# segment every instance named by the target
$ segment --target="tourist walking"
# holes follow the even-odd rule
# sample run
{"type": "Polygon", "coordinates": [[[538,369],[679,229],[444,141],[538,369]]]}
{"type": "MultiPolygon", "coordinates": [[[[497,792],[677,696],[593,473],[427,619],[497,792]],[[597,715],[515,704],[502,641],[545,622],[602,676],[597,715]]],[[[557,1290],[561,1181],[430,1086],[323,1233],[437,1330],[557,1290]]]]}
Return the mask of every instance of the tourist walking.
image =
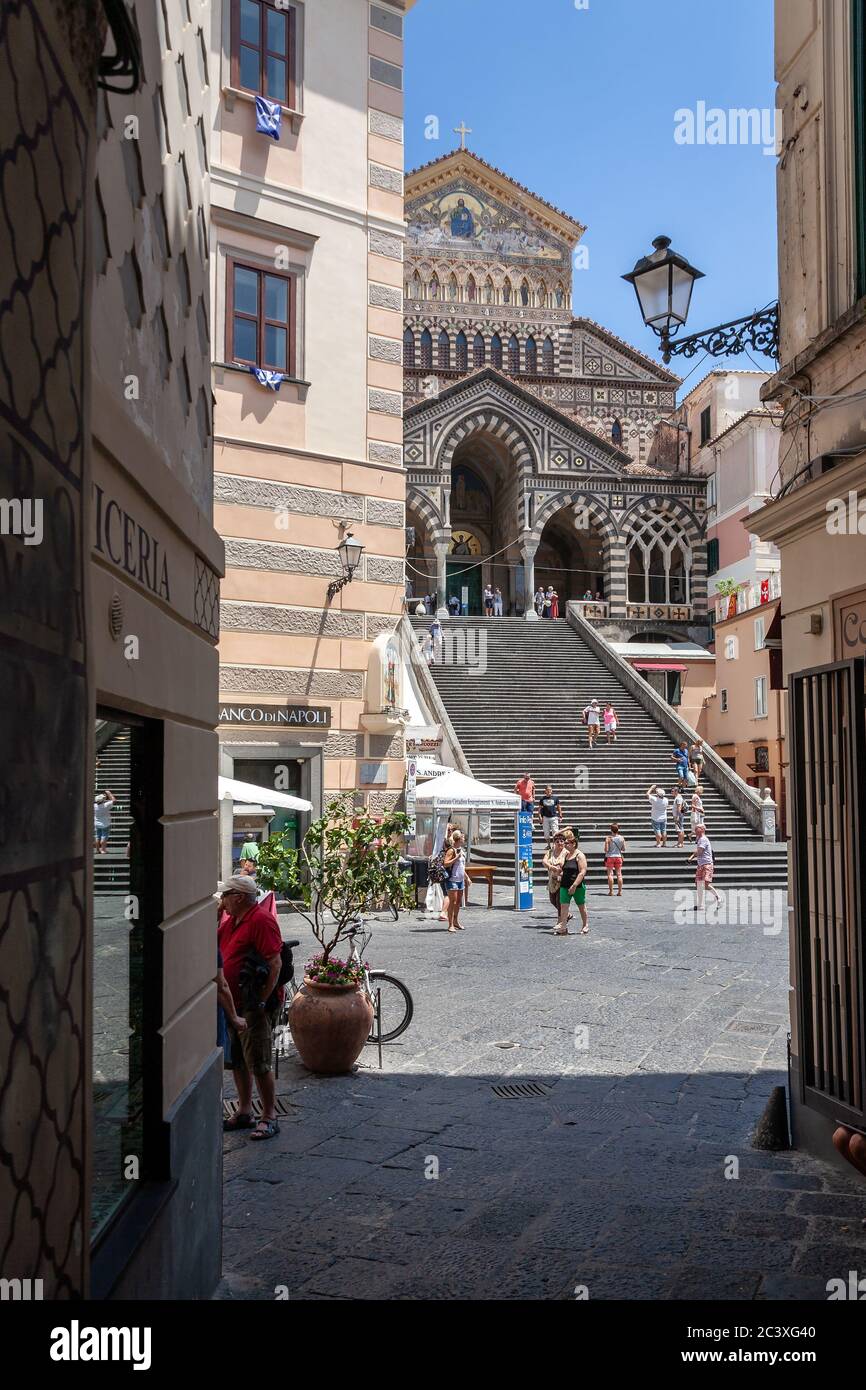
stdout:
{"type": "Polygon", "coordinates": [[[555,619],[559,618],[559,597],[557,591],[554,589],[551,596],[551,601],[550,618],[555,619]]]}
{"type": "Polygon", "coordinates": [[[494,590],[494,616],[503,616],[503,596],[500,588],[496,587],[494,590]]]}
{"type": "Polygon", "coordinates": [[[584,709],[582,713],[583,721],[587,728],[588,745],[591,750],[594,746],[594,742],[600,731],[601,714],[598,700],[593,699],[584,709]]]}
{"type": "Polygon", "coordinates": [[[433,654],[433,664],[442,665],[443,640],[443,636],[441,623],[438,617],[435,617],[429,628],[429,634],[432,642],[433,654]]]}
{"type": "Polygon", "coordinates": [[[534,783],[530,773],[526,772],[524,776],[515,783],[514,790],[521,798],[521,810],[532,814],[534,810],[535,792],[534,783]]]}
{"type": "Polygon", "coordinates": [[[434,655],[434,641],[429,630],[423,635],[422,646],[422,654],[428,666],[433,665],[434,655]]]}
{"type": "Polygon", "coordinates": [[[572,903],[576,905],[580,914],[582,924],[581,935],[589,934],[588,916],[586,906],[586,875],[588,867],[587,860],[571,830],[565,830],[565,853],[561,873],[559,901],[559,919],[553,934],[562,935],[569,935],[568,927],[569,913],[572,903]]]}
{"type": "Polygon", "coordinates": [[[562,868],[566,854],[564,834],[558,831],[553,837],[543,857],[543,865],[549,875],[547,881],[549,900],[557,915],[556,924],[559,920],[559,899],[562,868]]]}
{"type": "Polygon", "coordinates": [[[107,789],[103,792],[96,793],[94,801],[94,848],[96,853],[103,854],[107,853],[107,842],[111,826],[112,812],[118,800],[110,790],[107,789]]]}
{"type": "Polygon", "coordinates": [[[562,813],[561,804],[558,797],[554,795],[551,785],[549,783],[545,788],[543,796],[539,799],[538,808],[543,837],[549,843],[559,830],[560,820],[562,813]]]}
{"type": "Polygon", "coordinates": [[[722,899],[713,886],[714,862],[712,847],[706,832],[706,827],[701,823],[697,827],[695,848],[688,860],[696,860],[695,886],[696,890],[696,910],[701,910],[704,905],[704,890],[710,891],[716,904],[722,899]]]}
{"type": "Polygon", "coordinates": [[[663,788],[658,785],[651,785],[646,793],[650,803],[651,817],[656,839],[656,847],[663,847],[666,843],[666,838],[668,807],[668,799],[663,788]]]}
{"type": "Polygon", "coordinates": [[[618,717],[614,708],[610,702],[605,705],[603,716],[604,731],[607,736],[607,743],[616,742],[616,735],[618,727],[618,717]]]}
{"type": "Polygon", "coordinates": [[[444,861],[448,876],[445,886],[448,904],[448,932],[454,932],[465,929],[459,921],[459,913],[465,885],[465,851],[462,832],[456,829],[451,836],[451,843],[445,853],[444,861]]]}
{"type": "Polygon", "coordinates": [[[678,837],[677,846],[679,848],[683,847],[685,838],[685,799],[681,790],[677,789],[676,795],[674,796],[672,807],[674,822],[678,837]]]}
{"type": "Polygon", "coordinates": [[[548,587],[544,594],[543,607],[543,617],[547,619],[551,618],[551,609],[553,590],[551,586],[548,587]]]}
{"type": "Polygon", "coordinates": [[[545,596],[543,588],[539,587],[534,596],[534,607],[539,617],[543,617],[544,602],[545,596]]]}
{"type": "Polygon", "coordinates": [[[615,874],[618,886],[617,896],[622,896],[623,883],[622,868],[626,842],[620,831],[618,823],[614,822],[610,827],[610,831],[605,840],[604,850],[605,856],[605,865],[609,888],[608,896],[613,896],[613,883],[615,874]]]}
{"type": "Polygon", "coordinates": [[[692,795],[690,804],[691,816],[692,838],[696,839],[698,827],[703,825],[705,812],[702,798],[700,785],[695,787],[692,795]]]}
{"type": "Polygon", "coordinates": [[[275,1087],[273,1065],[273,1035],[281,1001],[281,991],[276,988],[281,966],[282,939],[276,917],[256,902],[256,884],[251,877],[236,874],[218,886],[218,949],[222,956],[224,976],[234,1004],[234,1012],[245,1019],[246,1027],[241,1033],[229,1024],[232,1069],[238,1096],[238,1111],[231,1119],[224,1121],[224,1130],[252,1129],[251,1139],[262,1140],[274,1137],[280,1130],[275,1111],[275,1087]],[[262,1118],[254,1125],[252,1114],[252,1093],[253,1077],[261,1100],[262,1118]],[[260,958],[262,964],[261,979],[248,969],[250,955],[260,958]]]}
{"type": "Polygon", "coordinates": [[[704,760],[703,741],[699,739],[691,744],[690,753],[690,765],[695,775],[696,782],[700,781],[703,772],[704,760]]]}
{"type": "Polygon", "coordinates": [[[678,780],[681,786],[687,785],[687,776],[689,768],[689,761],[688,744],[684,741],[677,745],[671,755],[671,759],[676,765],[678,780]]]}

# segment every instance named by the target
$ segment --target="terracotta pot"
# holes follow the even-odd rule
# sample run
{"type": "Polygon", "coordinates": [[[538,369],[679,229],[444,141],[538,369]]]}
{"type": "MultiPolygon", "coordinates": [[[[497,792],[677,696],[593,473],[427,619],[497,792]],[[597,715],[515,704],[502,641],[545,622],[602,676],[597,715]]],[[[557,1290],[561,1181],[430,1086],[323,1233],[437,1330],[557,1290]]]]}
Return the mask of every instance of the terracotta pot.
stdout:
{"type": "Polygon", "coordinates": [[[370,1033],[374,1014],[373,1007],[366,995],[357,985],[318,984],[305,976],[303,985],[296,995],[289,1009],[288,1018],[290,1030],[302,1062],[310,1071],[321,1074],[344,1074],[350,1071],[359,1056],[370,1033]]]}

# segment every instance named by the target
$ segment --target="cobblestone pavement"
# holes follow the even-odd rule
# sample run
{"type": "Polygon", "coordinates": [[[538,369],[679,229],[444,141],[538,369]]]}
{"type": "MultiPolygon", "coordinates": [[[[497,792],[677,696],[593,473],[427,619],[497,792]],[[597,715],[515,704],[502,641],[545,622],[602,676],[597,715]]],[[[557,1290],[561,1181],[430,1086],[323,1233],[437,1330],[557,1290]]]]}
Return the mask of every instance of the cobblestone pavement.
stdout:
{"type": "MultiPolygon", "coordinates": [[[[457,937],[413,912],[397,923],[375,923],[368,959],[404,979],[415,995],[415,1017],[407,1033],[384,1051],[383,1070],[369,1046],[355,1076],[314,1078],[293,1058],[281,1065],[278,1090],[290,1109],[277,1139],[256,1145],[241,1134],[225,1136],[224,1278],[216,1296],[231,1299],[572,1299],[580,1285],[594,1299],[826,1299],[826,1280],[866,1270],[866,1182],[801,1154],[755,1152],[748,1141],[773,1086],[785,1080],[787,1020],[787,944],[784,926],[679,925],[674,919],[673,894],[659,890],[630,895],[621,900],[590,892],[591,936],[558,939],[547,933],[553,915],[547,907],[519,915],[502,904],[466,910],[466,931],[457,937]],[[538,1080],[551,1089],[532,1099],[500,1099],[494,1084],[538,1080]]],[[[293,919],[282,924],[305,942],[297,960],[313,937],[293,919]]]]}

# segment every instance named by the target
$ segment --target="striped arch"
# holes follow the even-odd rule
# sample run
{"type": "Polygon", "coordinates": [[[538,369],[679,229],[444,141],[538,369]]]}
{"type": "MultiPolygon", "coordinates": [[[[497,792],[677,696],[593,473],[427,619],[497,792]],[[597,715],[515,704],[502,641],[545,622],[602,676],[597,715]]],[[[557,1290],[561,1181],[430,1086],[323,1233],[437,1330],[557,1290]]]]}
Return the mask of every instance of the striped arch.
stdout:
{"type": "Polygon", "coordinates": [[[547,500],[537,511],[530,534],[534,543],[539,543],[545,526],[552,517],[562,510],[576,506],[583,507],[592,520],[596,522],[604,542],[604,548],[606,553],[619,537],[616,523],[611,513],[595,496],[571,490],[566,490],[547,500]]]}
{"type": "Polygon", "coordinates": [[[439,473],[449,473],[451,468],[454,452],[464,440],[477,433],[486,433],[498,439],[508,450],[515,462],[517,477],[527,479],[538,471],[538,454],[525,432],[513,419],[494,406],[487,405],[472,410],[443,432],[433,464],[439,473]]]}
{"type": "Polygon", "coordinates": [[[622,600],[627,602],[629,540],[632,534],[633,524],[645,521],[653,515],[678,523],[689,546],[689,569],[690,603],[695,617],[705,614],[707,610],[707,572],[705,526],[691,509],[678,499],[661,496],[658,503],[650,503],[647,498],[640,499],[631,505],[622,518],[620,525],[623,579],[622,588],[622,600]]]}
{"type": "Polygon", "coordinates": [[[406,501],[407,512],[410,509],[425,522],[429,530],[429,538],[432,544],[441,543],[450,536],[450,529],[440,511],[430,497],[410,484],[407,488],[406,501]]]}

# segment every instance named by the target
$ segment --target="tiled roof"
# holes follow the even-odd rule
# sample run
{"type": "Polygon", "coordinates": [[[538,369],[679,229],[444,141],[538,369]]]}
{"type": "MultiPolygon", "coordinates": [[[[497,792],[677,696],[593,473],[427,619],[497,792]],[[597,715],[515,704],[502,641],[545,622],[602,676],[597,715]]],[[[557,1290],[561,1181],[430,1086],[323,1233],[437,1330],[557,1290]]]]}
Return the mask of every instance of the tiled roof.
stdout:
{"type": "Polygon", "coordinates": [[[548,208],[558,216],[570,222],[582,234],[586,227],[569,214],[536,193],[497,167],[491,164],[471,150],[453,150],[406,173],[405,179],[409,180],[418,174],[427,172],[438,165],[459,156],[467,157],[504,180],[519,191],[529,196],[536,202],[548,208]]]}

